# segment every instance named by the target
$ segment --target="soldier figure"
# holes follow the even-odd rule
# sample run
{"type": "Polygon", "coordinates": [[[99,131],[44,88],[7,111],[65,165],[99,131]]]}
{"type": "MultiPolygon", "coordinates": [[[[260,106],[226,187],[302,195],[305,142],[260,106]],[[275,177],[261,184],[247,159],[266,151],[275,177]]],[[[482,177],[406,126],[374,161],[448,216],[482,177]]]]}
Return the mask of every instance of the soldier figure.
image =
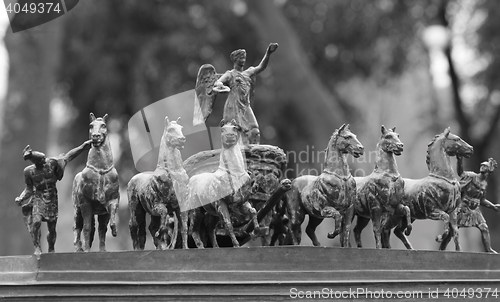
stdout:
{"type": "Polygon", "coordinates": [[[477,227],[481,232],[483,245],[486,252],[497,253],[491,247],[491,243],[489,231],[486,221],[481,212],[479,205],[492,209],[496,211],[500,211],[500,204],[494,204],[485,198],[487,185],[487,179],[490,173],[492,173],[497,166],[497,164],[495,160],[491,158],[480,164],[480,172],[476,173],[471,171],[463,171],[462,157],[457,157],[457,171],[460,178],[461,197],[462,201],[458,214],[458,227],[477,227]]]}
{"type": "Polygon", "coordinates": [[[23,151],[23,156],[24,160],[30,160],[33,164],[24,169],[24,174],[26,187],[20,195],[15,201],[22,209],[25,223],[32,238],[35,249],[35,255],[41,255],[40,239],[41,235],[41,224],[43,221],[47,222],[48,232],[47,239],[49,252],[54,252],[54,247],[56,239],[56,227],[58,215],[58,199],[56,186],[56,182],[62,179],[66,164],[75,158],[82,152],[91,148],[91,141],[89,140],[68,152],[57,157],[47,158],[44,153],[32,150],[29,144],[23,151]]]}

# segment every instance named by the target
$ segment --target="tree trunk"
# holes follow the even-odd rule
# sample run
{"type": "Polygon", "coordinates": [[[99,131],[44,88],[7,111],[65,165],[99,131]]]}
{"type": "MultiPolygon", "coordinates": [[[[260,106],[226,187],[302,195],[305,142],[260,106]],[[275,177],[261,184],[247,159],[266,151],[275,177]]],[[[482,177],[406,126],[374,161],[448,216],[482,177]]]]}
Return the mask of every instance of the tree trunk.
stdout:
{"type": "Polygon", "coordinates": [[[301,44],[299,38],[284,15],[280,8],[275,5],[273,1],[263,0],[246,1],[249,7],[249,19],[256,30],[264,49],[271,42],[279,42],[279,48],[272,56],[270,64],[272,68],[272,76],[283,80],[275,81],[272,88],[275,94],[280,96],[274,100],[282,99],[287,103],[273,104],[273,111],[282,116],[276,116],[276,122],[283,120],[289,122],[285,129],[290,133],[281,136],[283,147],[294,147],[290,143],[296,133],[305,132],[306,142],[296,142],[295,146],[303,147],[304,143],[310,145],[325,146],[333,131],[343,123],[343,113],[336,98],[328,90],[321,81],[317,74],[310,64],[306,53],[301,44]],[[290,136],[288,140],[286,136],[290,136]]]}

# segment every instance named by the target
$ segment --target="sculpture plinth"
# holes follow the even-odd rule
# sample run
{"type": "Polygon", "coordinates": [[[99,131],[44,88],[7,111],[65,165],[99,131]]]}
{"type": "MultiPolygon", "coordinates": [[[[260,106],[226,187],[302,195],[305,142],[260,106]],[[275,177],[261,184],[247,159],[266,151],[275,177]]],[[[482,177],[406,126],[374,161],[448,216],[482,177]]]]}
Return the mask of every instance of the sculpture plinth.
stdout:
{"type": "MultiPolygon", "coordinates": [[[[325,288],[334,292],[362,289],[366,291],[408,292],[423,293],[418,301],[443,301],[446,289],[495,288],[500,284],[500,257],[492,254],[480,253],[371,249],[296,247],[229,248],[152,251],[41,254],[40,261],[31,256],[0,257],[0,297],[7,299],[47,301],[84,299],[88,301],[121,301],[154,300],[237,301],[287,300],[297,291],[321,291],[325,288]],[[430,291],[439,295],[438,299],[429,296],[430,291]]],[[[362,301],[370,297],[360,294],[355,301],[362,301]]],[[[461,301],[459,297],[453,301],[461,301]]]]}

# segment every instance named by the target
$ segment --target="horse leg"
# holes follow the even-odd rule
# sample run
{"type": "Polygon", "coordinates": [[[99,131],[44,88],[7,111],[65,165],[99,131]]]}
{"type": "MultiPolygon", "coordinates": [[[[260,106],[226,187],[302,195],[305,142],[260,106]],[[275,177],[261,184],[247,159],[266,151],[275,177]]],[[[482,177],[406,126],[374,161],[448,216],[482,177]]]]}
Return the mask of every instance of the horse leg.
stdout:
{"type": "Polygon", "coordinates": [[[389,249],[391,248],[390,241],[390,236],[391,230],[397,226],[400,222],[400,217],[396,215],[392,215],[388,217],[387,221],[381,231],[382,231],[381,234],[382,248],[386,248],[389,249]]]}
{"type": "Polygon", "coordinates": [[[353,218],[354,212],[354,206],[352,203],[344,213],[342,220],[341,218],[342,224],[342,230],[341,247],[350,247],[350,235],[351,223],[353,218]]]}
{"type": "Polygon", "coordinates": [[[41,236],[41,229],[42,217],[39,215],[33,215],[32,217],[33,221],[32,219],[31,235],[35,250],[34,253],[37,257],[38,256],[42,253],[41,248],[40,242],[41,236]]]}
{"type": "Polygon", "coordinates": [[[75,208],[74,215],[73,234],[74,232],[74,242],[75,252],[83,252],[81,238],[81,234],[83,226],[83,219],[79,208],[75,208]]]}
{"type": "Polygon", "coordinates": [[[99,251],[104,252],[106,251],[106,248],[105,243],[107,230],[109,221],[110,221],[110,214],[104,214],[102,215],[98,215],[98,223],[99,243],[99,251]]]}
{"type": "Polygon", "coordinates": [[[492,249],[491,244],[489,229],[486,223],[484,222],[477,226],[481,233],[482,241],[485,251],[485,252],[492,253],[497,253],[496,251],[492,249]]]}
{"type": "MultiPolygon", "coordinates": [[[[434,209],[428,216],[429,219],[436,220],[442,220],[444,223],[444,231],[442,235],[440,236],[443,238],[447,237],[450,231],[450,216],[445,212],[439,209],[434,209]]],[[[438,235],[437,241],[441,241],[438,235]]]]}
{"type": "Polygon", "coordinates": [[[176,211],[180,217],[181,226],[182,246],[183,249],[188,249],[188,223],[189,215],[188,211],[180,212],[180,210],[176,211]]]}
{"type": "Polygon", "coordinates": [[[342,215],[336,209],[332,208],[330,209],[331,213],[331,218],[332,216],[335,222],[334,228],[334,232],[330,232],[326,235],[329,239],[333,239],[338,235],[341,233],[342,225],[342,215]]]}
{"type": "Polygon", "coordinates": [[[108,209],[107,209],[110,216],[110,227],[112,236],[115,237],[117,236],[117,229],[116,224],[117,218],[116,220],[117,215],[117,211],[119,202],[119,197],[110,201],[109,202],[108,209]]]}
{"type": "Polygon", "coordinates": [[[55,250],[55,244],[57,236],[56,230],[57,220],[56,218],[55,220],[49,221],[47,221],[48,234],[47,235],[48,248],[48,252],[52,252],[52,254],[55,250]]]}
{"type": "MultiPolygon", "coordinates": [[[[154,245],[156,249],[160,249],[160,242],[156,235],[160,227],[161,223],[161,217],[159,216],[155,216],[151,215],[150,223],[148,227],[149,232],[152,237],[154,245]]],[[[139,250],[143,250],[145,245],[146,239],[146,229],[145,224],[146,226],[146,221],[145,214],[144,214],[139,223],[139,231],[138,240],[139,250]]]]}
{"type": "Polygon", "coordinates": [[[232,224],[230,214],[227,205],[225,201],[220,200],[218,203],[217,207],[217,211],[221,217],[225,226],[226,229],[232,241],[233,245],[233,247],[240,247],[240,245],[234,233],[233,225],[232,224]]]}
{"type": "Polygon", "coordinates": [[[306,233],[311,240],[314,246],[319,246],[321,245],[315,233],[315,231],[317,227],[323,220],[322,218],[318,218],[311,215],[309,215],[309,221],[307,226],[305,230],[306,233]]]}
{"type": "Polygon", "coordinates": [[[461,249],[459,239],[458,220],[458,209],[456,209],[449,215],[450,219],[450,227],[453,233],[453,237],[455,244],[455,249],[456,251],[460,251],[461,249]]]}
{"type": "Polygon", "coordinates": [[[379,249],[382,247],[381,241],[382,223],[382,210],[379,206],[375,206],[370,209],[371,218],[373,226],[373,230],[374,234],[376,248],[379,249]]]}
{"type": "Polygon", "coordinates": [[[369,218],[363,217],[358,215],[357,218],[356,225],[354,228],[354,235],[356,243],[358,248],[362,248],[361,235],[362,230],[367,226],[370,220],[369,218]]]}
{"type": "Polygon", "coordinates": [[[288,191],[284,196],[285,203],[287,207],[287,212],[289,216],[288,230],[289,236],[293,245],[300,245],[301,241],[301,226],[305,218],[305,211],[300,204],[300,193],[297,188],[292,188],[292,190],[288,191]]]}
{"type": "Polygon", "coordinates": [[[170,239],[170,241],[167,246],[167,249],[175,249],[177,245],[177,241],[179,230],[179,226],[180,222],[178,218],[177,214],[174,210],[173,215],[173,228],[170,228],[170,220],[167,221],[167,230],[163,235],[164,241],[167,242],[167,232],[170,239]]]}
{"type": "Polygon", "coordinates": [[[259,223],[257,219],[257,212],[253,206],[251,205],[249,201],[247,201],[243,203],[242,208],[243,209],[245,213],[249,214],[254,225],[254,227],[253,234],[257,236],[261,235],[261,229],[259,223]]]}
{"type": "Polygon", "coordinates": [[[192,237],[198,249],[199,248],[204,248],[204,245],[202,239],[201,241],[200,233],[201,221],[203,217],[201,217],[201,212],[197,209],[192,209],[194,210],[190,210],[188,215],[189,227],[188,233],[191,234],[192,237]]]}
{"type": "MultiPolygon", "coordinates": [[[[398,224],[394,230],[394,234],[398,237],[405,246],[408,249],[414,250],[411,244],[407,238],[404,233],[405,228],[402,224],[398,224]]],[[[387,243],[389,242],[389,238],[390,230],[389,228],[389,234],[387,234],[387,243]]],[[[390,248],[390,246],[387,247],[390,248]]]]}
{"type": "Polygon", "coordinates": [[[160,219],[160,223],[158,228],[154,235],[153,236],[158,243],[157,248],[164,250],[168,248],[165,236],[168,232],[169,215],[168,211],[166,207],[163,203],[159,202],[155,205],[155,212],[159,214],[160,219]]]}
{"type": "Polygon", "coordinates": [[[84,252],[89,252],[91,247],[91,232],[93,227],[92,224],[93,217],[92,208],[90,204],[90,202],[84,202],[80,207],[81,214],[83,218],[83,246],[84,252]]]}
{"type": "Polygon", "coordinates": [[[209,239],[211,243],[213,248],[219,248],[219,246],[217,240],[216,230],[218,221],[216,217],[209,214],[207,215],[207,219],[208,233],[209,239]]]}
{"type": "Polygon", "coordinates": [[[404,213],[404,216],[406,220],[405,235],[408,236],[411,234],[412,228],[412,224],[413,220],[411,218],[411,212],[409,207],[401,205],[397,207],[404,213]]]}

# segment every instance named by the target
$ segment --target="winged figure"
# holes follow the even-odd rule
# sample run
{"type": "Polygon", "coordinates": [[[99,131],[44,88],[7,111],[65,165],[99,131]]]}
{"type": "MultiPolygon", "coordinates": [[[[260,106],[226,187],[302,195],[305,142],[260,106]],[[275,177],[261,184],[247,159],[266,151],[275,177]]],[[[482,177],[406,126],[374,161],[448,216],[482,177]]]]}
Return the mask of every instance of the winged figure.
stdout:
{"type": "Polygon", "coordinates": [[[258,66],[244,69],[246,58],[246,51],[243,49],[236,50],[231,53],[230,58],[233,63],[233,69],[226,71],[223,75],[218,74],[213,66],[209,64],[202,65],[199,70],[195,90],[196,92],[193,123],[196,125],[207,121],[210,115],[214,112],[215,101],[218,93],[228,93],[224,106],[222,119],[227,120],[235,120],[242,128],[244,134],[243,139],[244,144],[252,143],[257,145],[260,141],[260,132],[257,120],[250,105],[253,100],[253,93],[256,75],[265,70],[268,64],[270,56],[278,47],[278,43],[270,43],[262,60],[258,66]]]}

